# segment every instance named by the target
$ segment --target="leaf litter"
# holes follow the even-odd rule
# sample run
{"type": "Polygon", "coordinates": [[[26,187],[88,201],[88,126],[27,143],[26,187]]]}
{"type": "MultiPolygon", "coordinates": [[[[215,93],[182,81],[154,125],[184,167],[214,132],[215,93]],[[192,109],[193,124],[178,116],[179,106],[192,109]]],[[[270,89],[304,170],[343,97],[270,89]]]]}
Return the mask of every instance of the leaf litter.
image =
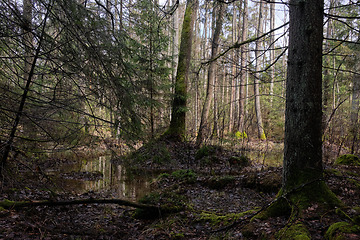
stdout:
{"type": "MultiPolygon", "coordinates": [[[[140,219],[133,217],[136,209],[112,204],[86,204],[63,206],[41,206],[29,208],[4,210],[0,210],[0,239],[217,239],[276,239],[275,234],[281,229],[289,225],[289,217],[278,217],[265,220],[256,220],[249,222],[254,212],[270,203],[274,199],[281,185],[281,167],[267,167],[255,168],[251,166],[233,166],[228,163],[229,157],[240,154],[223,149],[216,151],[213,160],[195,159],[196,150],[193,146],[173,144],[170,152],[177,165],[170,168],[184,170],[193,169],[195,176],[192,180],[175,177],[171,174],[157,178],[152,184],[152,191],[160,193],[173,192],[185,198],[184,208],[177,212],[163,215],[155,219],[140,219]],[[185,158],[191,154],[190,160],[185,158]]],[[[312,239],[322,239],[326,231],[332,223],[354,219],[359,215],[359,211],[353,210],[360,207],[360,167],[335,166],[328,164],[326,168],[326,182],[334,193],[340,198],[347,207],[342,215],[334,211],[321,216],[317,214],[318,206],[314,205],[308,208],[298,221],[304,223],[311,235],[312,239]]],[[[67,192],[56,193],[44,187],[36,180],[27,179],[27,183],[7,185],[3,184],[1,191],[0,200],[46,200],[59,201],[73,199],[93,199],[113,198],[111,192],[88,192],[83,194],[65,193],[67,192]]],[[[85,173],[76,174],[72,173],[66,177],[87,178],[100,177],[85,173]]],[[[353,233],[347,233],[348,239],[359,239],[359,234],[353,233]]],[[[151,167],[160,168],[155,162],[151,167]]],[[[169,170],[169,165],[163,167],[169,170]]],[[[43,179],[43,184],[49,184],[43,179]]]]}

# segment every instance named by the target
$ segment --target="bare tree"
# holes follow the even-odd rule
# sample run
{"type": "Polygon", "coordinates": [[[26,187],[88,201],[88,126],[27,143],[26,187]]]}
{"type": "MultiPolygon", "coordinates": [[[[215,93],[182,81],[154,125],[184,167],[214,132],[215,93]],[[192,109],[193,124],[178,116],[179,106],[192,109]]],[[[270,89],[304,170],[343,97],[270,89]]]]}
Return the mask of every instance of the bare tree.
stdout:
{"type": "MultiPolygon", "coordinates": [[[[202,111],[201,120],[199,129],[196,142],[197,145],[201,145],[204,139],[204,135],[209,129],[209,123],[208,121],[211,104],[213,99],[215,83],[216,71],[215,73],[216,66],[216,62],[214,61],[210,63],[208,73],[208,78],[206,95],[202,111]]],[[[223,16],[225,9],[224,4],[218,3],[214,12],[216,12],[216,20],[214,32],[212,41],[211,50],[211,58],[213,58],[218,54],[219,44],[219,40],[222,27],[223,16]]]]}
{"type": "MultiPolygon", "coordinates": [[[[266,135],[265,135],[263,123],[261,110],[260,93],[259,87],[260,81],[260,76],[259,72],[261,68],[260,59],[260,47],[262,43],[263,39],[258,39],[256,42],[255,52],[256,64],[254,78],[254,83],[255,105],[255,109],[257,121],[258,135],[258,137],[262,140],[266,140],[266,135]]],[[[259,14],[257,30],[257,37],[261,36],[262,35],[263,27],[263,7],[264,3],[265,2],[261,1],[259,7],[259,14]]]]}

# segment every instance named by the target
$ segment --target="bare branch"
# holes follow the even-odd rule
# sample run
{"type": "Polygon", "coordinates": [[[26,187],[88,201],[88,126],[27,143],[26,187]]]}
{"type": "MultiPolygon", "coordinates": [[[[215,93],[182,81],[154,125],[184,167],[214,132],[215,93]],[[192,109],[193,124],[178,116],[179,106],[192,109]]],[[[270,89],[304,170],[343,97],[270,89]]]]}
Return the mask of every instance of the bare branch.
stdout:
{"type": "Polygon", "coordinates": [[[241,46],[258,40],[270,34],[271,33],[276,31],[284,27],[290,23],[288,22],[276,28],[271,30],[266,33],[265,33],[258,37],[251,38],[243,42],[238,42],[238,41],[229,47],[224,51],[214,58],[200,64],[202,65],[206,65],[222,57],[231,50],[234,49],[240,48],[241,46]]]}

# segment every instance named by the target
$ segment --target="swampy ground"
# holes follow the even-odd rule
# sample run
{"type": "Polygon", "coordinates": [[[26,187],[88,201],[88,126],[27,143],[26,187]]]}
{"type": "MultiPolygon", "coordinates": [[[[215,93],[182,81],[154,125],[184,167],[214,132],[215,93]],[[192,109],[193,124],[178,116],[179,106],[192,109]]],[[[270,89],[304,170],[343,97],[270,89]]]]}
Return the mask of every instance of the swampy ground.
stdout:
{"type": "MultiPolygon", "coordinates": [[[[325,180],[330,188],[346,206],[342,210],[334,209],[320,215],[317,203],[308,208],[294,221],[288,216],[273,217],[265,220],[251,219],[254,215],[267,207],[275,198],[281,186],[281,164],[275,163],[267,164],[266,155],[260,153],[267,151],[276,151],[281,148],[281,144],[270,143],[252,143],[244,147],[231,147],[207,146],[199,149],[188,143],[154,142],[125,157],[116,158],[111,161],[128,166],[130,172],[135,175],[150,171],[158,172],[157,176],[150,183],[150,192],[137,202],[159,206],[167,206],[169,210],[149,213],[130,207],[113,204],[82,204],[58,206],[44,206],[0,209],[0,239],[182,239],[285,239],[280,230],[288,228],[301,222],[307,229],[311,239],[334,239],[340,235],[346,239],[360,239],[359,227],[360,201],[360,166],[333,165],[337,154],[329,146],[325,151],[325,180]],[[333,224],[339,222],[346,223],[353,228],[348,231],[338,228],[329,234],[328,228],[333,224]],[[259,155],[253,154],[258,151],[259,155]]],[[[111,191],[92,191],[76,193],[59,189],[45,169],[64,164],[71,160],[64,158],[49,161],[41,162],[34,161],[21,164],[8,173],[7,179],[2,178],[0,200],[23,201],[49,200],[54,202],[81,199],[111,199],[115,197],[111,191]]],[[[84,180],[102,178],[101,173],[81,172],[73,172],[62,177],[84,180]]]]}

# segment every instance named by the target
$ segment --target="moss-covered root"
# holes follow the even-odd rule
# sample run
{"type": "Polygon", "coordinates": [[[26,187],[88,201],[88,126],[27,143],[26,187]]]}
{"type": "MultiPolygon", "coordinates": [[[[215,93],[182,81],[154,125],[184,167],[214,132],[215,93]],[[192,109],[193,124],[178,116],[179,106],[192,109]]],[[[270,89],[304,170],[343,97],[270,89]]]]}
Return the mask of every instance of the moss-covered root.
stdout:
{"type": "Polygon", "coordinates": [[[305,226],[301,222],[297,222],[297,223],[287,226],[279,231],[276,235],[276,239],[285,240],[310,240],[311,238],[311,236],[309,232],[305,226]]]}
{"type": "MultiPolygon", "coordinates": [[[[339,222],[332,224],[328,229],[325,235],[325,239],[330,240],[340,240],[345,239],[343,240],[350,239],[350,236],[354,236],[355,233],[359,238],[360,234],[360,226],[351,224],[346,222],[339,222]]],[[[356,238],[351,238],[351,239],[355,239],[356,238]]]]}
{"type": "Polygon", "coordinates": [[[335,165],[345,165],[360,166],[360,158],[358,156],[351,154],[346,154],[337,158],[335,162],[335,165]]]}
{"type": "Polygon", "coordinates": [[[285,216],[301,216],[302,211],[316,203],[319,207],[319,211],[321,209],[325,212],[336,207],[341,207],[344,205],[342,203],[323,181],[317,181],[298,188],[295,190],[284,193],[282,189],[278,194],[278,200],[273,203],[266,209],[254,217],[260,219],[266,219],[270,217],[285,216]]]}

